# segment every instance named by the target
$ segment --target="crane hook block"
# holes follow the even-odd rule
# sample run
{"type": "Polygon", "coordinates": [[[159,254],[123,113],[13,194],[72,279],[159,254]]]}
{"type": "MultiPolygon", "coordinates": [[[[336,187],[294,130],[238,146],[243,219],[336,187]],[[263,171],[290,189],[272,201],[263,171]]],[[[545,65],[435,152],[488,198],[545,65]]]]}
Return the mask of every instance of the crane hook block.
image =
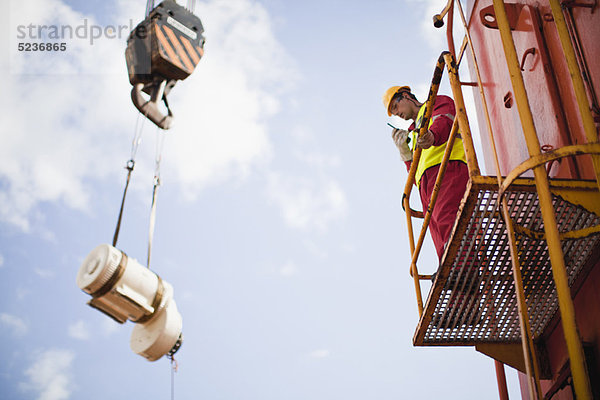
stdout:
{"type": "Polygon", "coordinates": [[[164,99],[166,105],[166,96],[177,81],[186,79],[194,70],[204,53],[204,47],[205,39],[203,35],[204,29],[199,18],[184,7],[179,5],[174,0],[165,0],[152,10],[148,16],[130,33],[125,53],[130,83],[133,85],[131,96],[134,104],[138,110],[159,127],[163,129],[169,129],[173,115],[169,109],[167,115],[162,114],[158,107],[158,102],[164,99]],[[151,96],[151,100],[145,100],[142,96],[142,91],[151,96]]]}
{"type": "Polygon", "coordinates": [[[192,73],[204,53],[203,49],[205,40],[203,35],[204,29],[200,20],[197,16],[172,0],[165,0],[152,10],[148,17],[143,21],[131,32],[127,42],[126,58],[130,82],[133,85],[140,83],[148,84],[154,81],[157,77],[168,80],[184,80],[192,73]]]}

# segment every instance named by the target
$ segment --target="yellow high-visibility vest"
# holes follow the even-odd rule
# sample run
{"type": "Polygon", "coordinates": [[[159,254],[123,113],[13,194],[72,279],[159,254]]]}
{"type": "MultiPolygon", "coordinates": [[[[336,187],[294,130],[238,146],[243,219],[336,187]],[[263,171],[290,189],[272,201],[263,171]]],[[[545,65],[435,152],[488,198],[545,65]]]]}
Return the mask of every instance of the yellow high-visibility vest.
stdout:
{"type": "MultiPolygon", "coordinates": [[[[426,169],[441,164],[446,146],[446,142],[438,146],[431,146],[430,148],[422,150],[421,155],[414,179],[419,187],[421,178],[426,169]]],[[[462,139],[459,132],[454,141],[453,148],[451,153],[450,160],[458,160],[466,163],[466,155],[465,153],[462,139]]],[[[415,122],[415,130],[411,131],[411,141],[410,146],[414,153],[416,146],[416,142],[426,107],[425,103],[420,109],[415,122]]],[[[428,128],[432,125],[436,118],[443,116],[446,116],[453,121],[455,116],[451,114],[440,114],[434,116],[430,119],[428,128]]]]}

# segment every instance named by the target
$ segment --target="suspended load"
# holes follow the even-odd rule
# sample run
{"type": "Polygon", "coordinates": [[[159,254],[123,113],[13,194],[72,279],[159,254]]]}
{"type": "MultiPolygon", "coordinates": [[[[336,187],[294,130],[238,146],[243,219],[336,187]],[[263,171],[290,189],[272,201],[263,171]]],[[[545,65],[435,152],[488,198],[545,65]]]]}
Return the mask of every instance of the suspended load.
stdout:
{"type": "Polygon", "coordinates": [[[151,361],[155,361],[165,355],[172,357],[182,344],[182,318],[173,299],[173,287],[153,272],[111,245],[103,244],[96,247],[84,260],[79,270],[76,281],[80,289],[92,296],[87,305],[97,309],[122,324],[129,320],[135,323],[130,340],[130,346],[133,351],[151,361]]]}
{"type": "Polygon", "coordinates": [[[186,79],[194,70],[204,53],[204,29],[199,18],[190,11],[172,0],[165,0],[150,12],[144,20],[131,32],[127,42],[126,59],[130,82],[133,86],[131,94],[132,100],[137,109],[161,129],[169,129],[171,125],[173,116],[168,104],[166,97],[177,81],[186,79]],[[158,103],[163,100],[168,111],[165,116],[158,108],[158,103]],[[143,98],[142,91],[150,95],[150,101],[143,98]]]}
{"type": "MultiPolygon", "coordinates": [[[[157,153],[149,228],[147,265],[143,266],[116,247],[121,225],[127,191],[135,163],[134,158],[141,139],[142,129],[136,126],[131,155],[126,167],[128,173],[112,245],[100,244],[84,260],[78,272],[76,281],[79,288],[92,297],[88,304],[122,324],[129,320],[135,324],[129,344],[133,351],[151,361],[155,361],[165,355],[174,361],[173,356],[182,345],[182,318],[173,299],[173,287],[149,269],[154,230],[158,189],[160,185],[160,165],[163,134],[157,130],[157,153]]],[[[204,29],[199,18],[192,13],[196,0],[188,0],[188,7],[184,8],[172,0],[166,0],[154,7],[154,0],[147,0],[146,18],[131,32],[127,42],[126,57],[129,79],[133,86],[131,94],[134,105],[146,117],[163,130],[170,129],[173,116],[168,104],[166,96],[178,80],[184,80],[192,73],[203,55],[204,29]],[[164,115],[157,106],[162,99],[168,112],[164,115]],[[141,92],[151,95],[147,101],[141,92]]]]}

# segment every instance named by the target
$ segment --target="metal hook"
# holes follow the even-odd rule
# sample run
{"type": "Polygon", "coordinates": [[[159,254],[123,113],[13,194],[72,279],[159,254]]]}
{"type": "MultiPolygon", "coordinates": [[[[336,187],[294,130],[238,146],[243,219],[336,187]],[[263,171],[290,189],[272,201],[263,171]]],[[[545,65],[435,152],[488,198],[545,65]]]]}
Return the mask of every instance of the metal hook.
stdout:
{"type": "MultiPolygon", "coordinates": [[[[528,48],[524,53],[521,60],[520,67],[521,71],[525,71],[525,69],[524,67],[527,56],[530,54],[533,56],[536,54],[536,49],[534,48],[528,48]]],[[[533,70],[533,68],[529,69],[532,70],[533,70]]]]}
{"type": "Polygon", "coordinates": [[[131,97],[135,107],[151,121],[160,128],[165,130],[170,128],[172,123],[173,115],[170,109],[168,109],[168,114],[164,116],[158,108],[158,103],[164,96],[164,92],[167,82],[166,80],[162,80],[159,84],[150,84],[153,86],[150,100],[145,100],[141,93],[146,86],[142,83],[138,83],[133,86],[131,93],[131,97]]]}

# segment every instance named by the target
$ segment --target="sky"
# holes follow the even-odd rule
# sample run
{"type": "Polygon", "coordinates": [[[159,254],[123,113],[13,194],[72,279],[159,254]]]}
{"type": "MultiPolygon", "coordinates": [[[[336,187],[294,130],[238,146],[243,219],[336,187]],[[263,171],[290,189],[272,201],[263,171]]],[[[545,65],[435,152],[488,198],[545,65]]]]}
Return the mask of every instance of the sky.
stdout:
{"type": "MultiPolygon", "coordinates": [[[[434,30],[430,18],[446,4],[437,0],[388,0],[358,1],[218,0],[198,1],[195,10],[205,27],[205,55],[191,77],[177,84],[168,98],[175,115],[174,127],[166,133],[140,121],[131,101],[124,55],[127,33],[144,18],[145,1],[10,0],[10,12],[1,13],[0,67],[4,86],[0,100],[0,313],[0,399],[67,399],[172,398],[171,366],[166,357],[151,363],[129,350],[132,322],[120,325],[85,304],[89,298],[74,282],[83,258],[99,244],[112,242],[136,125],[143,130],[117,247],[142,263],[146,260],[150,207],[157,143],[164,141],[161,157],[161,180],[150,268],[174,287],[174,298],[183,317],[184,344],[175,357],[179,366],[172,382],[176,399],[497,399],[494,361],[469,347],[428,348],[411,346],[418,316],[412,279],[408,276],[409,250],[405,218],[400,202],[407,172],[392,141],[387,121],[405,127],[407,122],[388,119],[380,98],[391,85],[410,85],[419,99],[424,100],[437,58],[445,48],[445,30],[434,30]],[[34,28],[42,25],[81,26],[87,37],[52,39],[66,44],[65,52],[18,52],[19,43],[42,43],[34,28]],[[124,26],[121,37],[91,37],[91,27],[124,26]]],[[[438,267],[433,246],[428,237],[418,268],[428,274],[438,267]]],[[[507,367],[511,398],[519,398],[515,371],[507,367]]],[[[450,94],[446,79],[439,93],[450,94]]]]}

